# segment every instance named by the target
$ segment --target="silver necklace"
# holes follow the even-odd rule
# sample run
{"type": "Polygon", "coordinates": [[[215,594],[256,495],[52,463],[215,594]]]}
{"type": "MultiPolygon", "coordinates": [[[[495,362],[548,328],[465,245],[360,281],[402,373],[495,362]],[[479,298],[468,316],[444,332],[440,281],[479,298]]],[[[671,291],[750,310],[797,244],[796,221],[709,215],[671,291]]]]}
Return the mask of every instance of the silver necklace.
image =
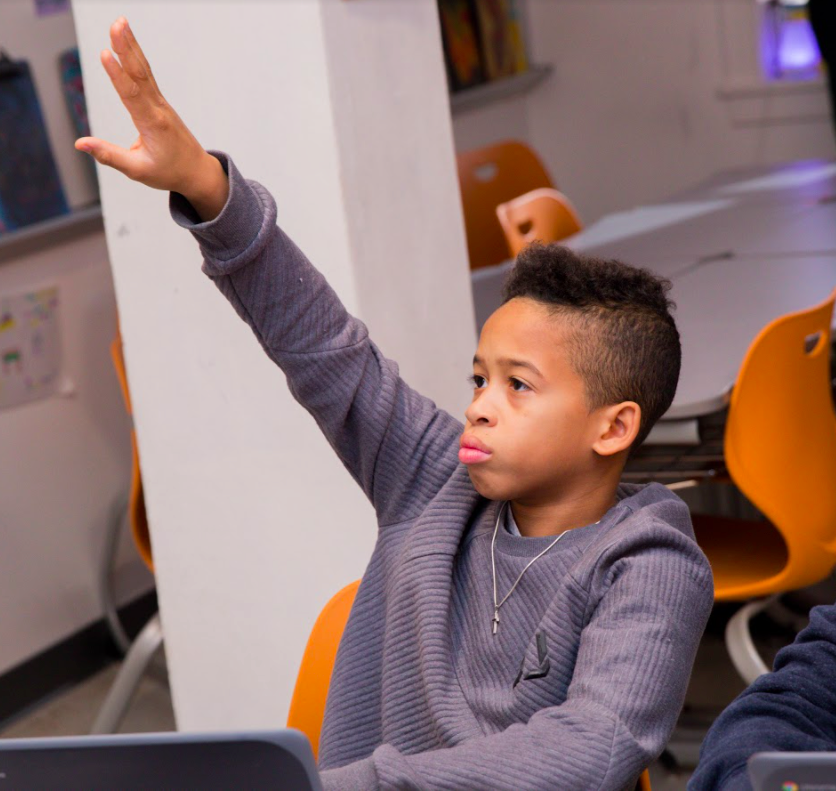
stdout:
{"type": "Polygon", "coordinates": [[[508,592],[500,601],[498,601],[496,572],[495,565],[495,544],[500,522],[507,505],[507,500],[500,508],[497,518],[491,545],[492,576],[493,582],[493,598],[494,612],[492,620],[492,634],[496,635],[499,623],[499,611],[501,607],[508,599],[514,591],[525,573],[535,562],[549,551],[569,530],[566,530],[561,533],[541,552],[531,560],[527,564],[520,573],[508,592]]]}

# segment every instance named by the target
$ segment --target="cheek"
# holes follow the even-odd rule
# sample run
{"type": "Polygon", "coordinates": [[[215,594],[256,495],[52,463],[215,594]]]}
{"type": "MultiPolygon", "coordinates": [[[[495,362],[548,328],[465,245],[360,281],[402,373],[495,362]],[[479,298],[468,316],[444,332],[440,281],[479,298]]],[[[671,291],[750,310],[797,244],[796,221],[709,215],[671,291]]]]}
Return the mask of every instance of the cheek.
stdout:
{"type": "Polygon", "coordinates": [[[525,417],[527,439],[526,443],[531,453],[538,457],[564,456],[575,449],[585,441],[588,428],[588,412],[585,407],[572,402],[560,401],[538,410],[532,410],[525,417]]]}

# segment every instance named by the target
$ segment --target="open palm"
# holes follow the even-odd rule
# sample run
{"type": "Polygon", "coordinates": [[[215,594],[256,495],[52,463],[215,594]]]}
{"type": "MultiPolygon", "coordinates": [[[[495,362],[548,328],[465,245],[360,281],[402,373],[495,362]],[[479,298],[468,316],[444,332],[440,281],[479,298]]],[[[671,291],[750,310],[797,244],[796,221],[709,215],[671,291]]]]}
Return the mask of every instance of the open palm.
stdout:
{"type": "Polygon", "coordinates": [[[128,149],[95,137],[84,137],[76,140],[75,147],[92,155],[100,164],[111,167],[134,180],[158,189],[180,192],[198,205],[209,197],[214,197],[218,212],[225,198],[226,182],[220,163],[205,151],[171,106],[165,100],[157,84],[149,64],[126,19],[121,17],[110,27],[111,50],[101,52],[101,61],[140,136],[128,149]]]}

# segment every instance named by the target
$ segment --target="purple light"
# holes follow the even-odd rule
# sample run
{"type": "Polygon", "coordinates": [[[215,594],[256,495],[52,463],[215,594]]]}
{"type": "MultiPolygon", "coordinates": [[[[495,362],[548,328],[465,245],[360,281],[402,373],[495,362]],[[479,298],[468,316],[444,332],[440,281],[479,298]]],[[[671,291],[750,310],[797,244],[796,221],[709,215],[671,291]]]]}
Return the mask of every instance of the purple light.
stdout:
{"type": "Polygon", "coordinates": [[[806,18],[793,18],[785,20],[781,26],[778,62],[782,72],[814,72],[820,61],[821,57],[813,31],[809,22],[806,18]]]}

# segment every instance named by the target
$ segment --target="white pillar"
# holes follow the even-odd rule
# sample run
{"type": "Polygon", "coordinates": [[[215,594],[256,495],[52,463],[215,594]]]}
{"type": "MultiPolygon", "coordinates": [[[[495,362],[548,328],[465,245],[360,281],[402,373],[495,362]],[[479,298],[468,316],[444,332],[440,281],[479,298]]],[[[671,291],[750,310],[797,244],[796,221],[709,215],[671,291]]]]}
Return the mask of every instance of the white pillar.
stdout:
{"type": "MultiPolygon", "coordinates": [[[[118,13],[128,16],[166,96],[205,146],[230,151],[243,173],[264,183],[277,198],[280,222],[336,288],[349,309],[365,320],[383,351],[398,361],[405,379],[459,417],[470,397],[464,381],[476,339],[435,0],[286,0],[235,2],[73,1],[94,135],[128,145],[136,136],[97,59],[108,43],[108,27],[118,13]]],[[[179,728],[187,730],[282,726],[302,651],[315,616],[333,592],[362,573],[376,537],[372,508],[287,389],[281,372],[264,356],[254,337],[201,271],[197,245],[168,218],[166,197],[106,170],[100,173],[108,241],[120,312],[154,548],[163,623],[179,728]]]]}

